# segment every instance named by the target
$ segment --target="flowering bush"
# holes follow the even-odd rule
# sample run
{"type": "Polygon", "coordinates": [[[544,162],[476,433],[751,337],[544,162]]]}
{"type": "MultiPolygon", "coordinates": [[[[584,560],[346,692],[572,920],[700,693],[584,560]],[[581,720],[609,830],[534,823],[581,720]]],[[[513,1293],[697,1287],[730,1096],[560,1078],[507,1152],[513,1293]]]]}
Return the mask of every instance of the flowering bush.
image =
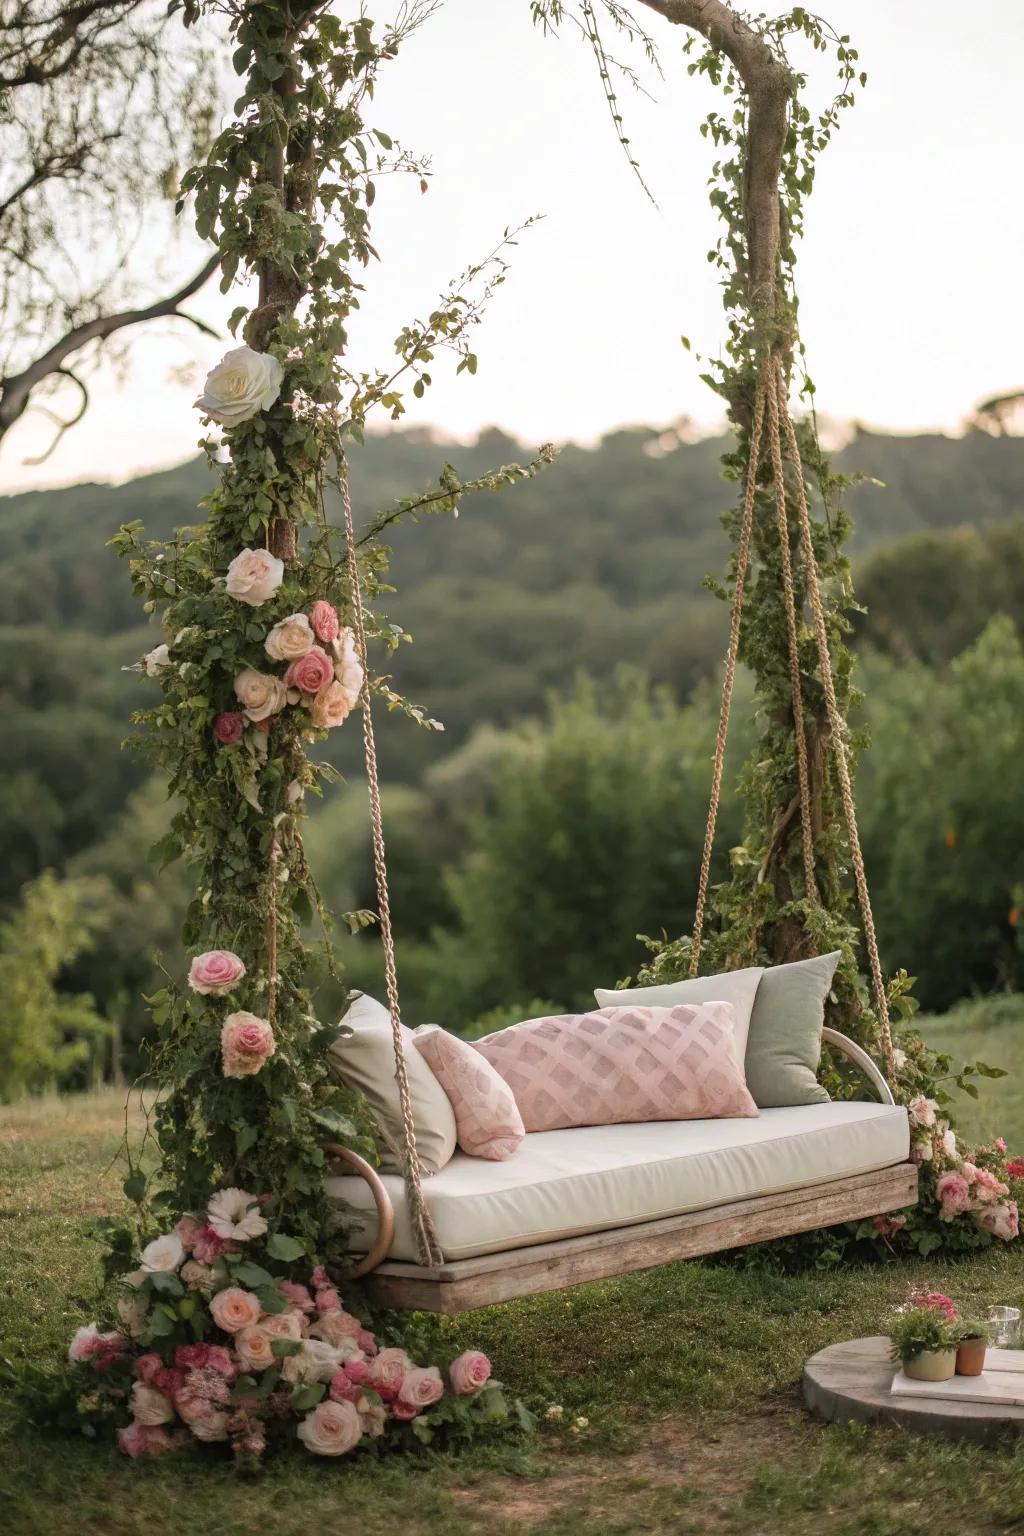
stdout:
{"type": "Polygon", "coordinates": [[[77,1412],[83,1427],[120,1420],[116,1442],[131,1459],[160,1457],[196,1441],[223,1443],[242,1463],[260,1460],[270,1440],[298,1439],[312,1454],[335,1457],[387,1441],[432,1443],[531,1423],[520,1403],[511,1412],[485,1354],[466,1350],[446,1367],[417,1365],[404,1347],[380,1347],[374,1333],[346,1307],[323,1265],[304,1270],[304,1281],[295,1281],[289,1263],[296,1245],[278,1235],[267,1236],[273,1202],[233,1187],[216,1191],[201,1216],[188,1215],[142,1248],[137,1268],[123,1278],[116,1328],[103,1331],[94,1323],[77,1331],[69,1347],[77,1412]]]}

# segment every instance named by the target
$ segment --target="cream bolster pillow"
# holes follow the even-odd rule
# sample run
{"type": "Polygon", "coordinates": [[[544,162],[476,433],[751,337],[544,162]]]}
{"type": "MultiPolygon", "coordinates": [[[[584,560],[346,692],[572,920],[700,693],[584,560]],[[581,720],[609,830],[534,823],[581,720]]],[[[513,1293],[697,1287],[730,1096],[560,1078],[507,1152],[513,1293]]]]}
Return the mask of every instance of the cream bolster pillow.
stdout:
{"type": "MultiPolygon", "coordinates": [[[[398,1089],[390,1013],[382,1004],[364,994],[357,997],[340,1022],[353,1033],[336,1041],[328,1050],[328,1067],[341,1082],[364,1095],[374,1116],[383,1145],[382,1166],[388,1171],[402,1171],[404,1137],[401,1103],[398,1089]]],[[[424,1173],[436,1173],[450,1161],[456,1148],[456,1124],[451,1102],[423,1054],[415,1047],[414,1034],[402,1025],[402,1037],[419,1160],[424,1173]]]]}
{"type": "Polygon", "coordinates": [[[682,1004],[669,1008],[633,1005],[596,1010],[583,1015],[563,1015],[524,1021],[476,1041],[472,1047],[493,1065],[512,1090],[527,1132],[619,1123],[758,1116],[758,1109],[747,1089],[736,1046],[734,1011],[730,1003],[715,1001],[701,1005],[682,1004]]]}
{"type": "Polygon", "coordinates": [[[511,1089],[491,1064],[467,1042],[436,1025],[423,1025],[414,1032],[415,1047],[426,1059],[449,1099],[455,1118],[458,1146],[468,1155],[496,1161],[506,1160],[518,1150],[525,1133],[524,1124],[511,1089]]]}
{"type": "Polygon", "coordinates": [[[764,972],[764,967],[751,967],[713,977],[700,977],[667,984],[619,990],[596,989],[594,994],[600,1008],[617,1007],[633,1003],[657,1007],[670,1007],[680,1003],[697,1004],[722,1001],[732,1004],[735,1020],[735,1036],[739,1061],[744,1061],[751,1018],[759,985],[764,972]]]}

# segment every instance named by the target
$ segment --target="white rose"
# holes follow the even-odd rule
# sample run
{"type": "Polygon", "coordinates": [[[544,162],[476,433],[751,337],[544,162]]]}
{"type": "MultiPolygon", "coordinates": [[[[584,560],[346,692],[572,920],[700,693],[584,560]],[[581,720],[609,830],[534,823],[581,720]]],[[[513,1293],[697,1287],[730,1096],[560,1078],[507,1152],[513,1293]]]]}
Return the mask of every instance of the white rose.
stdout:
{"type": "Polygon", "coordinates": [[[180,1238],[172,1232],[155,1239],[144,1248],[140,1256],[141,1268],[147,1273],[176,1271],[183,1262],[185,1257],[184,1248],[180,1238]]]}
{"type": "Polygon", "coordinates": [[[117,1303],[117,1310],[122,1325],[132,1339],[138,1339],[144,1331],[148,1310],[148,1304],[145,1297],[120,1298],[117,1303]]]}
{"type": "Polygon", "coordinates": [[[151,1427],[168,1423],[176,1416],[172,1402],[155,1388],[141,1381],[136,1381],[133,1386],[131,1396],[131,1411],[136,1420],[151,1427]]]}
{"type": "Polygon", "coordinates": [[[274,357],[244,345],[228,351],[220,362],[208,374],[202,394],[194,403],[206,416],[226,427],[236,426],[273,405],[279,396],[283,379],[283,365],[274,357]]]}
{"type": "Polygon", "coordinates": [[[364,682],[364,672],[358,657],[354,632],[346,627],[332,644],[332,649],[335,660],[335,677],[348,695],[352,708],[357,704],[364,682]]]}
{"type": "Polygon", "coordinates": [[[229,564],[225,580],[225,588],[229,596],[251,606],[259,606],[274,596],[282,584],[284,573],[284,562],[271,554],[268,550],[244,548],[229,564]]]}
{"type": "Polygon", "coordinates": [[[945,1154],[950,1158],[956,1157],[956,1138],[955,1134],[951,1128],[947,1128],[942,1135],[942,1147],[945,1154]]]}
{"type": "Polygon", "coordinates": [[[264,646],[267,656],[276,661],[292,661],[306,654],[313,646],[315,639],[308,617],[301,613],[296,613],[281,621],[272,628],[266,638],[264,646]]]}
{"type": "Polygon", "coordinates": [[[336,1402],[327,1398],[313,1409],[298,1427],[297,1435],[312,1453],[327,1456],[343,1455],[355,1448],[363,1434],[363,1425],[355,1405],[349,1401],[336,1402]]]}
{"type": "Polygon", "coordinates": [[[168,644],[164,643],[157,646],[144,657],[144,664],[146,675],[151,678],[158,676],[160,670],[169,664],[170,660],[168,644]]]}
{"type": "Polygon", "coordinates": [[[189,1428],[194,1437],[206,1443],[225,1441],[228,1437],[229,1414],[221,1410],[211,1409],[208,1413],[190,1419],[189,1428]]]}
{"type": "Polygon", "coordinates": [[[284,1359],[282,1377],[292,1385],[319,1382],[328,1382],[343,1362],[343,1352],[319,1339],[309,1338],[304,1340],[302,1350],[284,1359]]]}
{"type": "Polygon", "coordinates": [[[293,779],[286,788],[285,795],[286,804],[293,805],[304,798],[304,789],[299,780],[293,779]]]}
{"type": "Polygon", "coordinates": [[[259,673],[247,667],[235,679],[235,692],[249,720],[256,723],[279,713],[285,706],[287,699],[287,691],[282,680],[272,675],[259,673]]]}

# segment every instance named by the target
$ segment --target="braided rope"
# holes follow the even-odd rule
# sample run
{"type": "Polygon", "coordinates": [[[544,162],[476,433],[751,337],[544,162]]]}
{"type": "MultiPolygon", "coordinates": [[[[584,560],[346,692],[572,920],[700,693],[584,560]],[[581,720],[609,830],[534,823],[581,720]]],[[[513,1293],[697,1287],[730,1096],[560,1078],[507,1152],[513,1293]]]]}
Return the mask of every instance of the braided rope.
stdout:
{"type": "Polygon", "coordinates": [[[813,616],[819,664],[833,746],[862,922],[885,1058],[891,1082],[897,1078],[888,1005],[857,821],[849,764],[845,725],[836,696],[828,636],[813,545],[808,502],[799,448],[788,406],[788,397],[781,365],[776,362],[774,385],[778,413],[783,422],[788,452],[795,469],[795,490],[799,516],[801,541],[809,600],[813,616]]]}
{"type": "Polygon", "coordinates": [[[818,892],[815,871],[813,826],[811,812],[811,798],[797,628],[797,608],[790,545],[778,393],[773,387],[768,394],[769,434],[784,592],[794,734],[797,755],[803,862],[806,896],[817,902],[818,892]]]}
{"type": "Polygon", "coordinates": [[[364,747],[369,795],[373,854],[379,919],[384,958],[387,998],[392,1028],[395,1064],[402,1116],[404,1145],[403,1173],[410,1206],[414,1235],[422,1264],[432,1268],[444,1261],[423,1193],[416,1141],[414,1117],[403,1045],[397,975],[390,906],[377,757],[371,711],[371,694],[363,604],[346,463],[339,458],[339,476],[343,505],[354,628],[359,661],[363,669],[362,702],[364,747]]]}
{"type": "Polygon", "coordinates": [[[709,878],[721,792],[725,755],[738,654],[746,577],[749,564],[760,450],[768,388],[768,366],[766,361],[761,370],[756,390],[750,441],[750,455],[744,492],[725,672],[714,758],[712,782],[700,873],[690,956],[689,975],[695,978],[699,973],[709,878]]]}

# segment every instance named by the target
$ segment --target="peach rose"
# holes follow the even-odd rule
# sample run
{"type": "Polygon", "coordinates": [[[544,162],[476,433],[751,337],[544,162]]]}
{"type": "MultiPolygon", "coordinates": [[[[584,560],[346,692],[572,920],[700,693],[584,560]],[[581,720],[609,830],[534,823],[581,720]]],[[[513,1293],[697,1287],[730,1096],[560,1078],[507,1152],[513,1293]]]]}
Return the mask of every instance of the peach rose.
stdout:
{"type": "Polygon", "coordinates": [[[453,1391],[458,1395],[468,1395],[479,1391],[490,1378],[492,1368],[488,1357],[480,1351],[469,1350],[464,1352],[453,1361],[449,1369],[449,1375],[453,1391]]]}
{"type": "Polygon", "coordinates": [[[283,681],[274,675],[260,673],[251,668],[245,668],[235,679],[234,686],[236,694],[248,719],[255,723],[264,722],[284,709],[287,699],[287,690],[283,681]]]}
{"type": "Polygon", "coordinates": [[[358,1444],[363,1435],[363,1425],[355,1405],[346,1401],[339,1402],[328,1398],[319,1403],[306,1417],[297,1429],[298,1437],[312,1453],[325,1456],[337,1456],[347,1454],[358,1444]]]}
{"type": "Polygon", "coordinates": [[[240,1330],[235,1336],[235,1347],[238,1359],[244,1369],[250,1371],[261,1371],[269,1368],[277,1362],[272,1350],[270,1335],[262,1325],[250,1325],[240,1330]]]}
{"type": "Polygon", "coordinates": [[[436,1402],[444,1395],[444,1385],[439,1370],[435,1365],[426,1368],[414,1367],[407,1371],[402,1379],[398,1394],[398,1401],[418,1410],[425,1408],[436,1402]]]}
{"type": "Polygon", "coordinates": [[[323,1312],[311,1329],[312,1334],[337,1347],[348,1341],[358,1348],[358,1335],[363,1330],[359,1319],[339,1308],[323,1312]]]}
{"type": "Polygon", "coordinates": [[[238,1287],[228,1287],[214,1295],[210,1303],[210,1311],[216,1325],[227,1333],[237,1334],[243,1329],[258,1323],[262,1309],[258,1297],[238,1287]]]}
{"type": "Polygon", "coordinates": [[[295,613],[275,624],[265,639],[264,648],[267,656],[273,660],[291,662],[305,655],[314,645],[314,633],[309,620],[305,614],[295,613]]]}
{"type": "Polygon", "coordinates": [[[312,723],[319,729],[331,729],[341,725],[348,717],[352,709],[352,699],[342,684],[335,680],[331,680],[317,693],[310,707],[312,723]]]}
{"type": "Polygon", "coordinates": [[[275,595],[282,583],[284,575],[284,565],[282,560],[272,555],[268,550],[244,548],[229,564],[225,580],[225,589],[229,596],[250,606],[259,606],[275,595]]]}
{"type": "Polygon", "coordinates": [[[246,974],[246,968],[242,960],[233,952],[225,950],[213,950],[197,955],[191,962],[188,978],[188,983],[191,989],[202,995],[223,995],[239,983],[246,974]]]}
{"type": "Polygon", "coordinates": [[[275,1052],[275,1038],[270,1022],[247,1012],[241,1011],[229,1015],[224,1021],[221,1037],[223,1072],[225,1077],[240,1078],[255,1075],[275,1052]]]}
{"type": "Polygon", "coordinates": [[[320,646],[314,645],[302,656],[291,662],[285,674],[284,681],[287,688],[296,688],[307,694],[317,694],[333,676],[334,669],[331,660],[320,646]]]}

